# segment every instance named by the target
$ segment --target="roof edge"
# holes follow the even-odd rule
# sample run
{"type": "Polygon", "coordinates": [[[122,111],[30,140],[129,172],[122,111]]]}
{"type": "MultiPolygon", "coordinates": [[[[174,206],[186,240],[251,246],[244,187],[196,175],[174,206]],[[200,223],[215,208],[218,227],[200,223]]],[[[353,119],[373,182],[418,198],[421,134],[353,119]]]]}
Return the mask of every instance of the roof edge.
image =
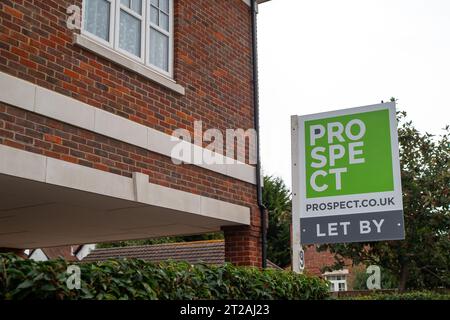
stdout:
{"type": "MultiPolygon", "coordinates": [[[[272,0],[257,0],[257,3],[260,4],[270,1],[272,0]]],[[[243,2],[245,2],[249,7],[251,4],[251,0],[243,0],[243,2]]]]}
{"type": "Polygon", "coordinates": [[[193,245],[210,244],[224,243],[224,240],[218,239],[216,240],[202,240],[198,241],[176,242],[172,242],[157,244],[149,244],[141,245],[127,246],[115,247],[101,248],[97,248],[94,250],[98,252],[104,250],[110,251],[119,250],[121,250],[126,249],[124,248],[131,249],[142,248],[156,246],[189,246],[193,245]]]}

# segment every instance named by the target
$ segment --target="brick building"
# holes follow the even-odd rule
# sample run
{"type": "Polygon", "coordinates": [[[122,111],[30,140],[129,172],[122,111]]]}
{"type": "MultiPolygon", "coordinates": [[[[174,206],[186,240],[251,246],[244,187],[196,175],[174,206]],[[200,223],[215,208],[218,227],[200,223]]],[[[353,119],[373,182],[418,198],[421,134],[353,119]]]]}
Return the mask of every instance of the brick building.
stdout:
{"type": "Polygon", "coordinates": [[[352,260],[346,259],[344,269],[338,270],[325,271],[327,267],[332,267],[335,262],[334,254],[328,251],[318,251],[316,246],[312,245],[306,248],[305,253],[305,268],[304,273],[317,276],[327,279],[330,283],[330,290],[335,292],[340,291],[346,291],[353,290],[356,276],[358,272],[364,272],[365,268],[362,266],[353,266],[352,260]]]}
{"type": "MultiPolygon", "coordinates": [[[[258,129],[258,117],[255,37],[256,3],[244,0],[1,0],[0,9],[0,248],[26,249],[223,231],[225,238],[225,259],[237,264],[261,266],[263,262],[263,235],[264,215],[258,200],[260,193],[259,164],[229,161],[211,164],[184,157],[182,164],[174,163],[172,150],[179,142],[171,137],[174,130],[182,128],[194,136],[194,121],[202,121],[203,129],[258,129]]],[[[205,142],[201,146],[186,142],[193,154],[199,151],[229,160],[222,150],[207,151],[205,142]]]]}

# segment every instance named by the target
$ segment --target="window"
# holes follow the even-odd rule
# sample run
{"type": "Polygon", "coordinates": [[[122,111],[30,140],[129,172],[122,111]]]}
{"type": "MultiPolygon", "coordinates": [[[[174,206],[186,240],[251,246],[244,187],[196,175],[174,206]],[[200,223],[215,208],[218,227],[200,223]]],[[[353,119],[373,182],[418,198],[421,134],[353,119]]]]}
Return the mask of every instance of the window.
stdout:
{"type": "Polygon", "coordinates": [[[169,0],[151,0],[151,4],[150,8],[151,12],[150,16],[151,16],[149,29],[150,35],[150,63],[164,70],[168,69],[169,61],[168,59],[169,55],[170,29],[170,19],[169,0]]]}
{"type": "Polygon", "coordinates": [[[143,24],[144,17],[142,7],[142,0],[121,0],[119,6],[117,20],[119,24],[118,28],[119,34],[118,47],[140,59],[143,57],[143,48],[142,44],[144,37],[141,36],[144,34],[143,24]]]}
{"type": "Polygon", "coordinates": [[[91,38],[129,58],[151,67],[162,74],[173,77],[172,63],[173,55],[173,0],[84,0],[83,25],[83,33],[91,38]]]}
{"type": "Polygon", "coordinates": [[[110,42],[111,36],[111,1],[107,0],[85,0],[84,7],[84,30],[104,41],[110,42]]]}
{"type": "Polygon", "coordinates": [[[347,279],[345,275],[325,275],[325,277],[330,283],[330,291],[333,292],[343,291],[347,291],[347,279]]]}

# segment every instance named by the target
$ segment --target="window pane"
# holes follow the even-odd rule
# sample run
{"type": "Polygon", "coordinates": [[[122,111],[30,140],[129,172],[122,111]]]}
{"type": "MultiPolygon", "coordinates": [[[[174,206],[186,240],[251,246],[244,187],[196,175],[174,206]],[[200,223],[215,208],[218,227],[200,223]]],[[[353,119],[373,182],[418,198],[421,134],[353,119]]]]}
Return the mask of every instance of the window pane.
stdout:
{"type": "Polygon", "coordinates": [[[159,7],[159,1],[157,0],[151,0],[151,4],[157,7],[159,7]]]}
{"type": "Polygon", "coordinates": [[[120,18],[120,28],[119,43],[119,47],[139,57],[141,56],[141,21],[121,9],[120,18]]]}
{"type": "Polygon", "coordinates": [[[86,0],[86,6],[84,12],[85,15],[84,20],[84,26],[85,30],[109,42],[110,14],[110,3],[105,0],[86,0]]]}
{"type": "Polygon", "coordinates": [[[121,4],[126,7],[132,10],[137,13],[137,14],[142,15],[142,0],[121,0],[121,4]]]}
{"type": "Polygon", "coordinates": [[[159,25],[159,10],[156,8],[152,6],[151,7],[151,22],[157,25],[159,25]]]}
{"type": "Polygon", "coordinates": [[[163,13],[160,13],[160,19],[161,19],[160,23],[160,27],[166,30],[167,31],[169,31],[169,16],[163,13]]]}
{"type": "Polygon", "coordinates": [[[166,71],[169,71],[169,39],[167,36],[152,28],[151,27],[150,38],[150,63],[166,71]]]}
{"type": "Polygon", "coordinates": [[[160,9],[165,12],[168,13],[169,13],[169,0],[160,0],[160,9]]]}
{"type": "Polygon", "coordinates": [[[142,14],[142,0],[132,0],[132,2],[131,9],[140,15],[142,14]]]}

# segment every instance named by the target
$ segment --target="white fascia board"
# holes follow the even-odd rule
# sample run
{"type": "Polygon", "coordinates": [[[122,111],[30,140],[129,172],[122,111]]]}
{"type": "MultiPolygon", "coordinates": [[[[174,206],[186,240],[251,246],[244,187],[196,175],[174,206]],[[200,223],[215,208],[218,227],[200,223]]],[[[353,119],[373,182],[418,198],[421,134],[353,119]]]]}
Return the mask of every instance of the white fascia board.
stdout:
{"type": "Polygon", "coordinates": [[[227,169],[226,175],[246,182],[251,183],[256,183],[256,168],[242,163],[234,163],[236,164],[229,165],[225,168],[227,169]],[[249,167],[253,169],[249,170],[249,167]]]}
{"type": "Polygon", "coordinates": [[[250,208],[234,204],[155,184],[149,182],[149,176],[141,173],[134,173],[132,179],[119,175],[86,167],[76,164],[13,148],[5,145],[0,145],[0,173],[59,186],[110,197],[136,202],[147,205],[173,210],[178,212],[199,215],[239,224],[250,225],[250,208]],[[39,166],[39,172],[29,171],[24,166],[35,161],[43,165],[39,166]],[[19,161],[4,161],[3,159],[21,160],[19,161]]]}
{"type": "Polygon", "coordinates": [[[210,198],[205,197],[201,197],[200,202],[201,200],[200,209],[201,210],[200,214],[204,215],[209,216],[213,215],[215,218],[222,219],[221,217],[226,216],[230,219],[235,221],[239,221],[246,225],[250,225],[250,216],[248,213],[249,208],[210,198]]]}
{"type": "Polygon", "coordinates": [[[194,214],[201,214],[200,205],[200,197],[190,193],[154,184],[148,183],[149,177],[141,173],[134,173],[135,185],[136,201],[147,204],[169,209],[182,211],[194,214]]]}
{"type": "Polygon", "coordinates": [[[17,149],[9,147],[3,146],[0,150],[0,172],[9,175],[41,182],[45,182],[46,177],[45,175],[47,163],[46,158],[38,154],[33,153],[27,154],[24,158],[24,151],[17,149]]]}
{"type": "Polygon", "coordinates": [[[41,115],[67,123],[69,123],[75,126],[92,131],[94,130],[94,109],[90,108],[90,106],[74,99],[72,99],[60,94],[55,94],[55,92],[41,87],[36,86],[35,108],[32,111],[41,115]]]}
{"type": "Polygon", "coordinates": [[[90,168],[78,165],[68,162],[51,158],[47,158],[46,178],[45,182],[51,184],[108,196],[133,201],[135,200],[132,181],[128,178],[103,171],[90,168]],[[103,181],[100,185],[99,181],[103,181]]]}
{"type": "MultiPolygon", "coordinates": [[[[49,90],[4,73],[0,71],[0,84],[5,86],[6,90],[0,90],[0,101],[28,111],[60,121],[99,134],[172,158],[173,147],[181,142],[169,135],[125,118],[118,116],[59,93],[49,90]]],[[[252,184],[256,184],[256,167],[241,163],[217,153],[213,154],[208,150],[184,141],[191,150],[191,159],[182,159],[187,163],[252,184]],[[204,152],[219,159],[224,159],[223,164],[195,163],[195,152],[204,152]]]]}
{"type": "Polygon", "coordinates": [[[347,269],[343,269],[341,270],[336,270],[329,272],[324,272],[323,274],[324,276],[339,275],[347,275],[349,274],[349,270],[347,269]]]}
{"type": "Polygon", "coordinates": [[[29,82],[17,78],[4,73],[0,73],[0,100],[5,103],[13,105],[20,105],[22,109],[30,111],[34,111],[35,98],[35,94],[36,86],[29,82]]]}
{"type": "Polygon", "coordinates": [[[109,112],[96,108],[95,111],[95,127],[93,131],[120,141],[125,141],[130,144],[146,149],[148,140],[147,133],[147,127],[140,124],[115,115],[109,112]]]}

